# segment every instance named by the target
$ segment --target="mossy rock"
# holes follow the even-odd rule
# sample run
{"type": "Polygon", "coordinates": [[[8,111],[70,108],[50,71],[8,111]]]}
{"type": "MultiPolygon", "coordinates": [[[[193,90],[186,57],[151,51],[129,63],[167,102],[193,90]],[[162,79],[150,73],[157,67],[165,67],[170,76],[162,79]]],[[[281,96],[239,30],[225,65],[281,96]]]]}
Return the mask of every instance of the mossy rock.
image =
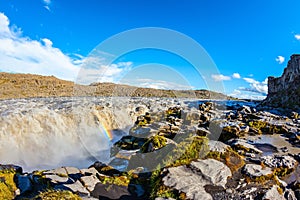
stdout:
{"type": "Polygon", "coordinates": [[[181,193],[175,189],[168,187],[164,185],[162,180],[164,176],[164,174],[163,170],[158,167],[158,169],[153,171],[151,175],[149,184],[150,190],[150,199],[154,199],[157,197],[169,198],[178,199],[182,199],[182,200],[186,199],[186,197],[184,193],[181,193]]]}
{"type": "MultiPolygon", "coordinates": [[[[166,138],[162,136],[157,135],[155,136],[150,137],[146,143],[141,147],[141,152],[144,153],[145,153],[149,152],[149,148],[153,148],[152,149],[154,150],[162,148],[167,145],[167,140],[166,138]]],[[[152,150],[150,149],[150,153],[152,150]]]]}
{"type": "Polygon", "coordinates": [[[275,168],[274,171],[274,175],[278,176],[279,177],[283,177],[293,172],[294,170],[295,169],[291,169],[286,167],[282,167],[278,168],[275,168]]]}
{"type": "Polygon", "coordinates": [[[17,190],[16,182],[15,184],[14,179],[16,172],[13,170],[1,170],[0,173],[0,199],[7,200],[14,199],[15,195],[15,191],[17,190]]]}
{"type": "Polygon", "coordinates": [[[254,129],[260,134],[264,133],[265,134],[283,134],[288,133],[288,131],[284,126],[280,125],[274,125],[269,123],[265,121],[259,120],[253,120],[248,123],[249,126],[254,129]]]}
{"type": "Polygon", "coordinates": [[[237,171],[245,165],[245,162],[243,157],[236,152],[231,148],[229,148],[223,153],[215,151],[211,151],[207,154],[205,158],[207,159],[210,158],[215,159],[222,162],[229,167],[232,173],[237,171]]]}
{"type": "Polygon", "coordinates": [[[234,138],[238,138],[244,135],[242,134],[244,133],[241,133],[238,127],[234,126],[227,126],[223,128],[219,138],[220,141],[225,142],[229,140],[234,138]]]}
{"type": "Polygon", "coordinates": [[[100,176],[99,178],[103,184],[110,184],[122,186],[126,186],[127,187],[130,182],[130,178],[126,177],[128,176],[122,175],[120,176],[111,176],[113,177],[102,176],[104,177],[100,176]]]}
{"type": "Polygon", "coordinates": [[[121,174],[121,172],[120,171],[116,169],[111,166],[105,164],[98,161],[96,162],[88,168],[94,167],[99,173],[109,176],[117,176],[121,174]]]}
{"type": "Polygon", "coordinates": [[[170,107],[172,108],[168,108],[167,112],[166,110],[166,114],[167,122],[169,117],[181,118],[181,109],[177,107],[170,107]]]}
{"type": "Polygon", "coordinates": [[[83,198],[81,198],[77,195],[72,193],[72,192],[65,190],[49,190],[44,192],[43,192],[38,195],[38,196],[33,199],[36,200],[80,200],[83,198]]]}
{"type": "Polygon", "coordinates": [[[206,155],[209,151],[208,138],[206,137],[197,136],[193,136],[187,138],[178,144],[169,155],[165,161],[164,160],[164,165],[170,167],[171,167],[190,164],[193,161],[206,156],[206,155]]]}
{"type": "Polygon", "coordinates": [[[124,136],[117,142],[114,145],[120,148],[120,149],[127,150],[132,150],[139,149],[143,146],[146,141],[147,143],[147,138],[141,138],[128,135],[130,136],[124,136]]]}

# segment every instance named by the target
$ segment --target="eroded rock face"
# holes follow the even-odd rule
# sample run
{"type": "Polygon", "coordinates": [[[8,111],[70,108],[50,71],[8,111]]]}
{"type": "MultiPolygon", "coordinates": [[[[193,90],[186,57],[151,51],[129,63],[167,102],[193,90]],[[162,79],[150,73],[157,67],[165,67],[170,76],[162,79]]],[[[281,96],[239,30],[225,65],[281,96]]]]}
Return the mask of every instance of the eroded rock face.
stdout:
{"type": "Polygon", "coordinates": [[[288,64],[288,65],[284,70],[282,76],[277,78],[273,77],[269,77],[268,80],[268,94],[267,98],[264,103],[274,106],[281,107],[289,107],[293,108],[298,107],[299,109],[300,103],[299,97],[300,95],[300,54],[295,54],[290,57],[288,64]]]}

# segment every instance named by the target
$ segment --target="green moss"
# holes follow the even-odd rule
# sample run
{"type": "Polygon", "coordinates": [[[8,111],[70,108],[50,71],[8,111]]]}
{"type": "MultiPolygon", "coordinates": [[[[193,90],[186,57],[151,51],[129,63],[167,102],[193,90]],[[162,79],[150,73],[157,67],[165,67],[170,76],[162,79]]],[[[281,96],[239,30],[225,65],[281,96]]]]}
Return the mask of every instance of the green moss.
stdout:
{"type": "Polygon", "coordinates": [[[275,168],[274,171],[274,175],[278,176],[279,177],[283,177],[289,174],[294,171],[294,169],[290,169],[285,167],[281,167],[279,168],[275,168]]]}
{"type": "Polygon", "coordinates": [[[254,128],[260,134],[264,133],[269,134],[277,134],[286,133],[287,131],[284,127],[280,125],[276,125],[270,124],[267,122],[259,120],[253,120],[248,123],[250,127],[254,128]]]}
{"type": "Polygon", "coordinates": [[[101,182],[104,184],[110,184],[122,186],[126,186],[127,187],[130,181],[130,179],[126,176],[116,176],[110,177],[102,176],[104,177],[100,177],[101,182]]]}
{"type": "Polygon", "coordinates": [[[59,190],[49,190],[41,193],[36,197],[33,199],[40,200],[81,200],[81,198],[77,195],[72,193],[72,192],[64,190],[63,191],[59,190]]]}
{"type": "Polygon", "coordinates": [[[170,116],[177,118],[181,118],[181,112],[180,108],[174,107],[170,107],[172,108],[168,108],[168,110],[166,112],[166,117],[167,121],[169,121],[169,117],[172,117],[170,116]]]}
{"type": "Polygon", "coordinates": [[[155,136],[150,137],[148,141],[141,147],[141,152],[143,153],[147,153],[149,149],[149,145],[152,144],[154,149],[159,149],[164,147],[165,145],[166,147],[167,140],[166,138],[162,136],[157,135],[155,136]]]}
{"type": "Polygon", "coordinates": [[[178,144],[176,148],[174,149],[173,150],[164,162],[165,166],[177,166],[190,164],[191,162],[200,158],[203,158],[209,152],[208,139],[207,137],[195,136],[186,139],[178,144]]]}
{"type": "Polygon", "coordinates": [[[169,187],[163,185],[162,179],[164,175],[162,169],[161,170],[159,166],[156,168],[158,169],[153,171],[151,176],[150,179],[150,183],[149,185],[151,190],[150,193],[150,199],[154,199],[157,197],[171,198],[178,199],[186,199],[184,193],[180,193],[176,190],[169,187]]]}
{"type": "Polygon", "coordinates": [[[215,151],[210,151],[206,156],[205,158],[207,159],[210,158],[215,159],[219,161],[221,161],[222,157],[223,159],[223,154],[221,152],[215,151]]]}
{"type": "Polygon", "coordinates": [[[7,200],[14,199],[15,193],[15,192],[17,189],[16,185],[14,181],[14,177],[16,173],[15,171],[11,170],[2,170],[4,171],[0,171],[0,199],[7,200]]]}
{"type": "Polygon", "coordinates": [[[274,175],[272,174],[263,176],[256,177],[252,177],[246,176],[245,180],[246,180],[247,183],[254,182],[259,183],[261,184],[267,182],[265,181],[274,180],[276,182],[274,179],[274,175]]]}

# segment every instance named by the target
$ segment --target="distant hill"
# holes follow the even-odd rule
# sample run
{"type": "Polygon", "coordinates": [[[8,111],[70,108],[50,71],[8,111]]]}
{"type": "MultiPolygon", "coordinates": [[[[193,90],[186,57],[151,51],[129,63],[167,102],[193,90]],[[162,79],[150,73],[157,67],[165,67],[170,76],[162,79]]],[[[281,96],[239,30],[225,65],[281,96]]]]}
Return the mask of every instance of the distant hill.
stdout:
{"type": "Polygon", "coordinates": [[[45,76],[29,74],[16,74],[0,72],[0,99],[18,98],[39,97],[49,97],[72,96],[121,96],[144,97],[170,97],[187,98],[210,99],[227,99],[231,98],[221,93],[205,90],[166,90],[147,88],[143,88],[126,85],[110,83],[95,83],[88,85],[82,85],[74,84],[74,82],[62,80],[52,76],[45,76]]]}

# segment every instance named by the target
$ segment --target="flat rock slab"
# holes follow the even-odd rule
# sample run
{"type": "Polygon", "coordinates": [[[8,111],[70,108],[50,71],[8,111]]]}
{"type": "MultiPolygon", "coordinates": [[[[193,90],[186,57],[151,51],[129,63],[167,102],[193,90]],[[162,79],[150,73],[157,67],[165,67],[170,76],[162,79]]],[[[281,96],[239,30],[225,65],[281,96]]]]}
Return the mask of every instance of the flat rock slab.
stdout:
{"type": "Polygon", "coordinates": [[[65,169],[68,175],[69,173],[69,175],[72,174],[79,174],[80,172],[81,171],[77,168],[73,167],[65,167],[65,169]]]}
{"type": "Polygon", "coordinates": [[[187,166],[182,166],[170,168],[168,170],[168,174],[163,178],[163,182],[166,186],[174,188],[180,191],[185,193],[188,199],[212,200],[212,196],[204,190],[204,185],[215,185],[224,187],[227,182],[227,178],[232,175],[230,170],[227,166],[220,162],[216,160],[212,159],[207,159],[205,160],[199,160],[191,163],[190,168],[187,166]]]}
{"type": "Polygon", "coordinates": [[[90,194],[88,190],[83,186],[79,180],[78,179],[75,183],[71,184],[65,184],[57,186],[60,189],[67,189],[74,193],[76,193],[80,195],[88,195],[90,194]]]}
{"type": "Polygon", "coordinates": [[[273,173],[271,168],[267,167],[263,168],[262,167],[261,165],[251,164],[246,164],[244,167],[243,172],[249,176],[252,177],[257,177],[271,175],[273,173]]]}
{"type": "Polygon", "coordinates": [[[227,178],[231,176],[232,176],[232,174],[230,170],[226,165],[221,162],[214,159],[207,159],[205,160],[200,160],[196,162],[192,162],[191,164],[191,168],[194,169],[195,169],[201,173],[208,181],[209,179],[210,184],[217,186],[221,186],[225,188],[225,186],[227,182],[227,178]]]}
{"type": "Polygon", "coordinates": [[[60,175],[51,174],[47,174],[46,173],[45,178],[50,179],[51,182],[54,183],[66,183],[70,180],[69,179],[66,175],[66,177],[58,176],[60,175]]]}
{"type": "Polygon", "coordinates": [[[89,191],[93,191],[95,187],[96,184],[101,182],[100,181],[95,175],[90,175],[92,176],[84,176],[80,178],[80,179],[84,185],[89,191]]]}
{"type": "Polygon", "coordinates": [[[64,176],[68,176],[68,174],[65,168],[63,167],[61,167],[56,169],[50,170],[43,172],[43,174],[54,174],[64,176]]]}

